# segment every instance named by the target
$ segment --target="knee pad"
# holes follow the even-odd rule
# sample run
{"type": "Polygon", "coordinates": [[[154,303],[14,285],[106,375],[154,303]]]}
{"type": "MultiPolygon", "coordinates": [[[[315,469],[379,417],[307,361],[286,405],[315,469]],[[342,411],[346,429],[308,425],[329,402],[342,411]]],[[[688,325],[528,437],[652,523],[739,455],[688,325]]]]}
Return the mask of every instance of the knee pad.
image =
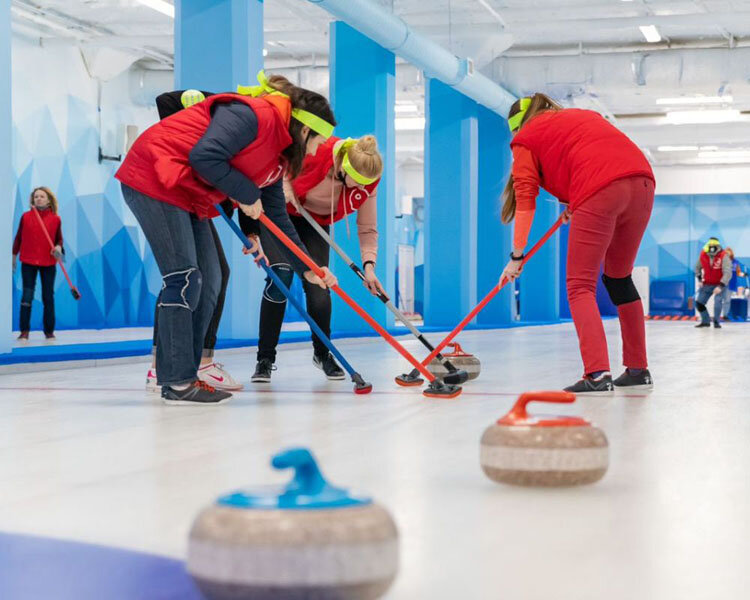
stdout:
{"type": "Polygon", "coordinates": [[[178,307],[187,309],[191,311],[195,311],[198,305],[200,299],[202,284],[202,278],[199,270],[195,267],[173,272],[163,276],[162,281],[162,288],[158,307],[178,307]]]}
{"type": "Polygon", "coordinates": [[[606,275],[602,275],[602,280],[610,298],[614,305],[617,306],[640,300],[640,296],[636,288],[630,275],[623,278],[613,278],[606,275]]]}
{"type": "MultiPolygon", "coordinates": [[[[266,280],[267,284],[264,290],[263,297],[267,300],[274,303],[281,304],[286,303],[286,297],[282,291],[275,285],[272,279],[269,276],[266,280]]],[[[283,263],[271,265],[271,268],[287,288],[289,288],[293,280],[294,273],[289,264],[283,263]]]]}
{"type": "Polygon", "coordinates": [[[696,306],[698,311],[701,312],[705,312],[707,309],[706,305],[700,302],[696,302],[696,306]]]}
{"type": "Polygon", "coordinates": [[[34,288],[23,288],[21,301],[21,305],[26,306],[32,306],[32,304],[34,293],[34,288]]]}

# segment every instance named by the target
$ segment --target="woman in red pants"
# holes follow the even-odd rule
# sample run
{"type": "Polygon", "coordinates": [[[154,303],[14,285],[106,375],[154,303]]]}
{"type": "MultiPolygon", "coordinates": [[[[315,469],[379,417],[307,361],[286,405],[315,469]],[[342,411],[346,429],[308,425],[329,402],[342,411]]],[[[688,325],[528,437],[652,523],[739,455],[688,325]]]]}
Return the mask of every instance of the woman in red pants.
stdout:
{"type": "Polygon", "coordinates": [[[651,388],[652,380],[647,365],[644,315],[641,301],[631,277],[634,261],[653,207],[655,181],[650,165],[636,145],[598,113],[577,109],[564,109],[542,93],[528,98],[520,98],[511,108],[508,121],[514,135],[511,144],[513,155],[512,173],[505,190],[502,217],[505,224],[516,218],[512,254],[502,276],[514,280],[520,275],[523,256],[534,214],[537,192],[541,186],[568,206],[564,220],[570,223],[567,264],[567,291],[571,314],[577,331],[584,368],[584,378],[565,389],[577,393],[612,393],[615,387],[651,388]],[[603,282],[618,311],[622,338],[625,372],[612,382],[605,333],[596,301],[597,278],[603,262],[604,268],[603,282]]]}

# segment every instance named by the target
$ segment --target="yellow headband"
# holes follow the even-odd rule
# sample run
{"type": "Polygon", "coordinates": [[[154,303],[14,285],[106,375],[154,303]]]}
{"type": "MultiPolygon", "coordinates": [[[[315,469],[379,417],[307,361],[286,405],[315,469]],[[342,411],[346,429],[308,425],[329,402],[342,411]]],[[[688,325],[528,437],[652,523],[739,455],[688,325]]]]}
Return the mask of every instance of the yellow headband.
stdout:
{"type": "MultiPolygon", "coordinates": [[[[326,139],[330,138],[334,130],[334,126],[311,112],[302,109],[294,108],[291,112],[292,117],[326,139]]],[[[260,70],[257,76],[259,85],[255,86],[237,86],[237,93],[241,95],[248,95],[254,97],[258,97],[264,94],[287,97],[289,96],[272,87],[269,82],[263,70],[260,70]]]]}
{"type": "Polygon", "coordinates": [[[374,182],[379,178],[376,177],[370,178],[359,173],[352,165],[349,158],[349,151],[358,141],[348,137],[343,143],[340,150],[344,152],[342,163],[342,167],[344,170],[353,180],[362,185],[368,185],[374,182]]]}
{"type": "Polygon", "coordinates": [[[511,131],[511,132],[515,133],[520,127],[523,119],[531,103],[531,98],[520,98],[520,111],[508,119],[508,125],[511,131]]]}

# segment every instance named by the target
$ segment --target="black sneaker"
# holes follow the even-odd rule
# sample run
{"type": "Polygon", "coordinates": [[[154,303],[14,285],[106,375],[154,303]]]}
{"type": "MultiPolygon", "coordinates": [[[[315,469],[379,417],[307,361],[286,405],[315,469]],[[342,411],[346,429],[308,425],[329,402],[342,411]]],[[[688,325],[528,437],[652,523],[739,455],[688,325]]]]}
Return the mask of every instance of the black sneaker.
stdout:
{"type": "Polygon", "coordinates": [[[271,381],[272,371],[276,370],[275,365],[268,359],[260,359],[257,363],[255,372],[251,378],[251,382],[256,383],[267,383],[271,381]]]}
{"type": "Polygon", "coordinates": [[[710,327],[710,323],[708,322],[700,322],[699,324],[695,325],[695,328],[706,328],[710,327]]]}
{"type": "Polygon", "coordinates": [[[313,356],[313,364],[318,368],[324,371],[324,372],[328,380],[345,380],[345,373],[336,362],[330,351],[323,356],[324,357],[313,356]]]}
{"type": "Polygon", "coordinates": [[[606,395],[614,393],[614,388],[612,378],[610,372],[606,372],[595,379],[587,375],[582,379],[576,383],[564,389],[564,391],[579,394],[597,394],[606,395]]]}
{"type": "Polygon", "coordinates": [[[165,404],[172,405],[191,405],[195,406],[202,405],[216,405],[225,403],[233,396],[229,393],[220,391],[199,380],[194,382],[184,390],[177,390],[169,386],[162,386],[161,396],[165,404]]]}
{"type": "Polygon", "coordinates": [[[714,319],[713,326],[715,329],[719,329],[722,328],[722,327],[719,321],[715,320],[714,319]]]}
{"type": "Polygon", "coordinates": [[[637,375],[633,374],[628,368],[626,371],[613,381],[615,387],[628,387],[636,389],[653,389],[653,380],[648,369],[642,369],[637,375]]]}

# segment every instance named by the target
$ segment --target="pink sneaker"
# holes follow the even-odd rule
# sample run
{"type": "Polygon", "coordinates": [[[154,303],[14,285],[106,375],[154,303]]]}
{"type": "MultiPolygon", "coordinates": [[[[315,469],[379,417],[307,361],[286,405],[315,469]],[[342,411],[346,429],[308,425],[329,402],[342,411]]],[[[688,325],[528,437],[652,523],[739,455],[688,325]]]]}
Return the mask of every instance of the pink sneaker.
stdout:
{"type": "Polygon", "coordinates": [[[198,378],[211,386],[221,390],[236,391],[243,389],[243,384],[239,383],[229,374],[223,368],[223,364],[215,362],[198,369],[198,378]]]}

